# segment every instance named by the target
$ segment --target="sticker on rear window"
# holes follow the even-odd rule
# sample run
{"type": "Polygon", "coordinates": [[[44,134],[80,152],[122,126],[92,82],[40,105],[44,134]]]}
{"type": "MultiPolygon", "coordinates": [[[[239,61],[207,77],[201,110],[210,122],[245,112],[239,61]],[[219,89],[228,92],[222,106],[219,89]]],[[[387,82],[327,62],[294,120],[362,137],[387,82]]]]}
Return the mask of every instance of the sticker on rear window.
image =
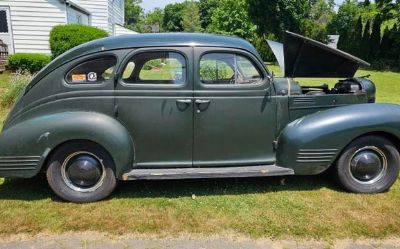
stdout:
{"type": "Polygon", "coordinates": [[[88,80],[88,81],[93,82],[97,81],[97,73],[93,72],[89,72],[87,76],[88,80]]]}
{"type": "Polygon", "coordinates": [[[73,74],[72,77],[72,81],[75,82],[79,82],[86,81],[86,75],[84,74],[73,74]]]}

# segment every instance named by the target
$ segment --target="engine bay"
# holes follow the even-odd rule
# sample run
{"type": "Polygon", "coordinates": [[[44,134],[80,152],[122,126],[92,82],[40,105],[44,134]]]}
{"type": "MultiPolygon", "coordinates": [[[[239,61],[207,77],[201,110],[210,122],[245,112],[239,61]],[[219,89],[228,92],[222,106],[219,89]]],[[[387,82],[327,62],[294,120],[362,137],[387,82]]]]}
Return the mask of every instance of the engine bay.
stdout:
{"type": "Polygon", "coordinates": [[[375,86],[373,82],[367,78],[369,76],[363,76],[365,77],[350,78],[339,80],[333,87],[329,87],[328,83],[324,83],[318,86],[312,86],[302,85],[298,82],[290,79],[290,85],[288,90],[292,96],[300,95],[315,96],[327,95],[344,94],[366,94],[368,98],[368,102],[371,103],[375,102],[375,86]]]}
{"type": "Polygon", "coordinates": [[[325,83],[320,86],[301,86],[302,92],[302,94],[311,95],[332,94],[348,94],[362,92],[363,89],[362,84],[353,79],[346,79],[344,80],[339,80],[339,82],[335,84],[333,88],[330,89],[328,84],[325,83]]]}

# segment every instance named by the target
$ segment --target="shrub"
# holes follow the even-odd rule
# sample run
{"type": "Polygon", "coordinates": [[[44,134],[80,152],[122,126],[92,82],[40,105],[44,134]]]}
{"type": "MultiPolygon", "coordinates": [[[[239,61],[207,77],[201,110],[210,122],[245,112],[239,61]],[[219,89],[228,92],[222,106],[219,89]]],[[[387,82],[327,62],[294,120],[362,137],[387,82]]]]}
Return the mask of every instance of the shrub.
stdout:
{"type": "Polygon", "coordinates": [[[108,33],[104,30],[89,26],[77,24],[67,24],[65,25],[58,25],[53,28],[50,33],[50,47],[53,57],[54,58],[74,47],[87,42],[97,39],[107,37],[108,33]]]}
{"type": "Polygon", "coordinates": [[[26,71],[17,71],[13,76],[10,81],[9,86],[5,92],[1,97],[1,106],[6,107],[8,107],[12,105],[25,88],[30,81],[32,80],[33,76],[33,75],[26,71]]]}
{"type": "Polygon", "coordinates": [[[264,36],[256,36],[252,43],[259,53],[263,60],[264,61],[269,61],[267,62],[276,61],[276,59],[266,40],[268,39],[271,40],[276,40],[275,36],[271,34],[268,34],[264,36]]]}
{"type": "Polygon", "coordinates": [[[51,61],[51,60],[50,56],[44,54],[32,53],[18,53],[11,55],[8,59],[8,66],[11,70],[16,71],[18,70],[23,71],[28,71],[32,73],[38,72],[39,71],[51,61]]]}

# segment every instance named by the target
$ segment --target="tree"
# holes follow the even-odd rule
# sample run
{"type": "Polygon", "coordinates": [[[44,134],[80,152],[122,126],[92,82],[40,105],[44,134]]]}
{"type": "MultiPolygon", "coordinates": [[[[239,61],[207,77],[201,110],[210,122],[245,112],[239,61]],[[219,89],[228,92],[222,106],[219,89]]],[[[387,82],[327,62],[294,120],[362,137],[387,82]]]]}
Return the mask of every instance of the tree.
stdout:
{"type": "Polygon", "coordinates": [[[379,56],[382,58],[386,58],[387,56],[387,52],[389,51],[393,44],[393,42],[391,39],[391,33],[388,27],[386,27],[383,33],[383,34],[380,46],[380,52],[379,56]]]}
{"type": "Polygon", "coordinates": [[[360,16],[357,21],[356,24],[354,31],[349,41],[349,49],[353,55],[359,56],[362,55],[361,46],[362,43],[361,43],[363,35],[363,27],[362,20],[361,16],[360,16]]]}
{"type": "Polygon", "coordinates": [[[247,11],[246,0],[220,0],[219,5],[214,11],[211,18],[211,23],[209,29],[212,32],[221,34],[237,36],[250,40],[254,39],[256,32],[256,27],[251,21],[247,11]]]}
{"type": "Polygon", "coordinates": [[[200,20],[199,9],[196,2],[192,1],[186,1],[185,4],[184,8],[182,12],[182,26],[184,31],[187,32],[200,32],[202,31],[201,24],[200,20]]]}
{"type": "Polygon", "coordinates": [[[219,4],[219,0],[200,0],[199,3],[200,16],[201,21],[201,25],[204,30],[206,30],[209,25],[210,25],[212,20],[211,21],[212,14],[219,4]]]}
{"type": "Polygon", "coordinates": [[[163,9],[159,8],[156,8],[152,11],[148,12],[145,16],[144,20],[144,24],[145,26],[152,25],[158,25],[159,29],[159,32],[163,32],[163,23],[164,13],[163,9]]]}
{"type": "Polygon", "coordinates": [[[334,14],[334,4],[333,0],[314,0],[310,2],[310,7],[309,5],[310,10],[307,18],[302,19],[300,23],[300,32],[306,36],[322,42],[327,42],[327,37],[328,33],[326,28],[328,23],[330,22],[334,14]]]}
{"type": "Polygon", "coordinates": [[[360,43],[359,52],[360,50],[359,56],[364,59],[369,61],[370,51],[371,38],[370,33],[371,27],[371,23],[368,19],[367,21],[364,28],[364,29],[360,43]]]}
{"type": "Polygon", "coordinates": [[[163,28],[165,31],[174,32],[178,32],[183,31],[182,20],[182,13],[185,6],[185,3],[175,3],[173,4],[169,4],[165,6],[164,11],[163,24],[163,28]]]}
{"type": "Polygon", "coordinates": [[[141,2],[141,0],[124,0],[125,2],[125,25],[127,26],[131,26],[137,24],[140,20],[143,14],[143,10],[140,6],[141,2]]]}
{"type": "Polygon", "coordinates": [[[248,0],[248,12],[251,13],[250,17],[253,22],[257,25],[258,31],[261,34],[274,33],[276,37],[281,38],[284,30],[287,30],[295,32],[300,33],[301,20],[307,18],[310,8],[308,0],[295,0],[291,1],[285,0],[248,0]]]}
{"type": "Polygon", "coordinates": [[[360,15],[361,10],[355,0],[348,0],[344,2],[339,8],[337,14],[333,16],[332,20],[328,23],[327,28],[328,33],[335,34],[339,35],[338,48],[351,53],[353,36],[354,36],[357,19],[360,15]]]}
{"type": "Polygon", "coordinates": [[[381,38],[381,30],[382,20],[380,15],[377,15],[373,21],[371,36],[370,43],[370,59],[375,60],[379,59],[380,50],[381,38]]]}
{"type": "Polygon", "coordinates": [[[327,42],[328,40],[328,36],[327,38],[328,33],[326,31],[325,25],[310,19],[302,19],[300,25],[301,23],[301,27],[300,34],[301,32],[304,36],[323,42],[327,42]]]}

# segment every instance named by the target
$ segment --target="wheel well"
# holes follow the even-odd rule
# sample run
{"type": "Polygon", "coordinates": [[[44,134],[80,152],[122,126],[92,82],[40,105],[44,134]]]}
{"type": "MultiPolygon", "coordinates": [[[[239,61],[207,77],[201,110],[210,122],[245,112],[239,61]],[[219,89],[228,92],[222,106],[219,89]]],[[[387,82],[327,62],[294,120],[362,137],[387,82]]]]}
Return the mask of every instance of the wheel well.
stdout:
{"type": "MultiPolygon", "coordinates": [[[[102,148],[105,152],[107,152],[113,163],[115,167],[115,162],[110,152],[100,144],[91,140],[85,139],[75,139],[71,140],[68,140],[61,143],[57,145],[53,148],[51,150],[46,157],[46,158],[43,163],[43,165],[41,171],[45,173],[48,167],[48,161],[55,152],[61,147],[69,143],[91,143],[102,148]]],[[[114,167],[114,171],[115,173],[115,169],[114,167]]]]}
{"type": "Polygon", "coordinates": [[[333,167],[336,163],[338,159],[342,154],[344,149],[350,144],[357,139],[361,137],[372,135],[376,136],[380,136],[385,138],[392,142],[396,148],[399,153],[400,153],[400,138],[388,132],[380,131],[376,131],[372,132],[366,133],[356,137],[346,144],[343,148],[338,154],[337,157],[326,170],[327,170],[333,167]]]}
{"type": "Polygon", "coordinates": [[[370,132],[362,135],[352,140],[353,141],[358,138],[361,137],[371,135],[380,136],[385,138],[392,142],[396,148],[399,153],[400,153],[400,138],[390,133],[381,131],[377,131],[375,132],[370,132]]]}

